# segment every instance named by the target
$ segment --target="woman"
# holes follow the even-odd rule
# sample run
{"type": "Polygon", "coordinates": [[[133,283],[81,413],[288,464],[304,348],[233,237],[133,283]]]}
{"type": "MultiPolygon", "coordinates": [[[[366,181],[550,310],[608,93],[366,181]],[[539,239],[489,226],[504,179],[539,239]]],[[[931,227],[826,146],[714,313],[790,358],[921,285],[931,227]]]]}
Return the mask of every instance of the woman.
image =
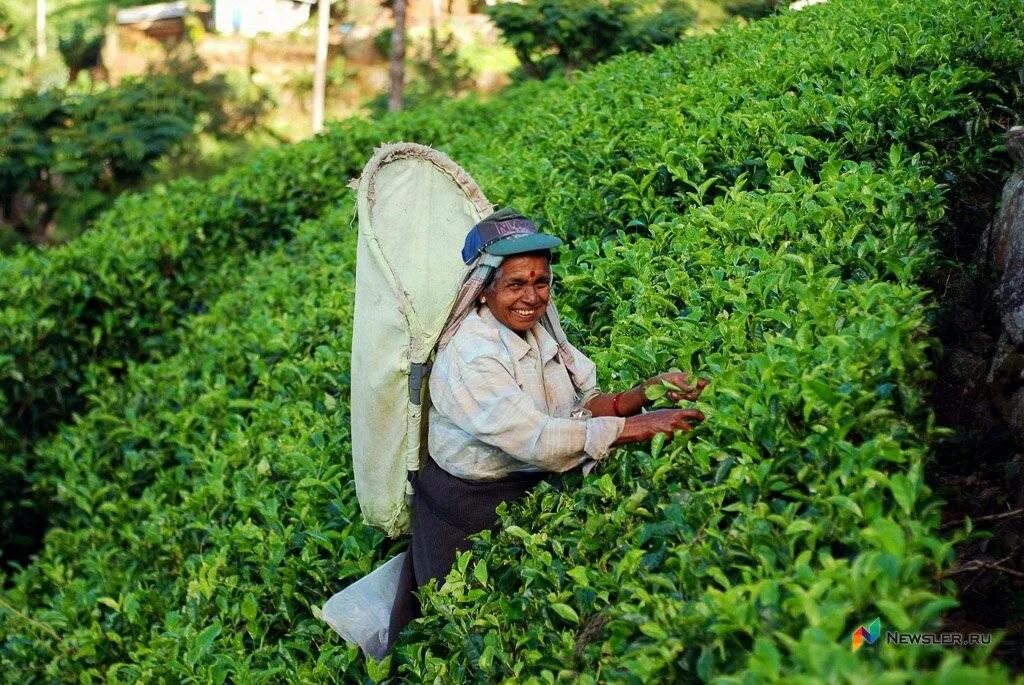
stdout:
{"type": "Polygon", "coordinates": [[[697,410],[665,409],[639,414],[647,402],[644,387],[666,380],[681,390],[668,393],[672,400],[696,400],[708,381],[692,383],[684,373],[665,373],[625,392],[605,395],[597,389],[595,364],[565,340],[551,298],[550,250],[562,243],[557,237],[538,233],[532,221],[505,208],[485,218],[470,230],[463,251],[464,262],[479,266],[468,281],[440,340],[429,384],[428,458],[414,481],[412,508],[412,539],[391,618],[389,641],[393,644],[402,628],[420,612],[413,590],[436,578],[439,583],[449,572],[457,552],[469,548],[467,537],[495,524],[497,504],[519,498],[551,473],[561,473],[583,465],[586,473],[616,445],[648,441],[657,434],[685,430],[705,417],[697,410]]]}

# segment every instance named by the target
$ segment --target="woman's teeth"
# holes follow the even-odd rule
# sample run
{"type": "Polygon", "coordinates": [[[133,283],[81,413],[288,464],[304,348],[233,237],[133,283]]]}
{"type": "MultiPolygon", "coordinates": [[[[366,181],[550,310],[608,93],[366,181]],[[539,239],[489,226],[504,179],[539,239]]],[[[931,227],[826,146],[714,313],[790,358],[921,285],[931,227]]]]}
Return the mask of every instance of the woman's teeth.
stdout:
{"type": "Polygon", "coordinates": [[[513,312],[521,316],[526,317],[531,317],[535,314],[536,310],[534,309],[513,309],[513,312]]]}

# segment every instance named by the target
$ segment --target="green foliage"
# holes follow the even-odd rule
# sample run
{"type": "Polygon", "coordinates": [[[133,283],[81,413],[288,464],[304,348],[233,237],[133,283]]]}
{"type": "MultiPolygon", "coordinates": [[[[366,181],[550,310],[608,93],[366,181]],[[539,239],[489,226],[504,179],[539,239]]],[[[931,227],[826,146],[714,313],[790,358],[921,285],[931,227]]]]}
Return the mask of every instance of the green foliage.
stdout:
{"type": "Polygon", "coordinates": [[[385,26],[375,35],[373,40],[374,46],[378,52],[386,58],[390,58],[390,53],[393,36],[393,27],[385,26]]]}
{"type": "Polygon", "coordinates": [[[108,11],[116,2],[81,0],[49,3],[50,48],[42,63],[34,57],[34,35],[29,35],[34,13],[0,1],[0,136],[0,251],[6,252],[19,242],[56,244],[80,234],[120,191],[137,186],[158,159],[176,158],[179,166],[197,165],[191,156],[196,134],[203,133],[223,139],[237,138],[255,128],[272,103],[267,90],[236,74],[203,75],[205,65],[187,40],[167,53],[163,61],[139,79],[130,79],[114,87],[93,83],[89,74],[79,70],[97,65],[108,11]]]}
{"type": "Polygon", "coordinates": [[[114,196],[139,184],[157,161],[171,157],[187,164],[197,134],[202,133],[228,140],[254,129],[271,104],[269,92],[234,73],[200,77],[205,66],[191,45],[185,43],[169,53],[159,67],[139,78],[127,79],[115,87],[93,86],[83,73],[74,89],[27,92],[0,107],[0,229],[30,243],[61,242],[84,231],[101,210],[108,208],[114,196]]]}
{"type": "Polygon", "coordinates": [[[61,663],[82,679],[109,673],[118,680],[146,679],[175,671],[203,682],[222,682],[226,672],[237,682],[307,681],[359,672],[353,651],[336,646],[310,651],[324,636],[323,625],[301,605],[307,587],[329,587],[340,576],[354,580],[372,567],[371,551],[382,538],[362,524],[351,508],[354,496],[350,468],[336,457],[348,447],[347,416],[333,409],[343,401],[339,380],[347,375],[346,347],[352,311],[354,240],[345,226],[353,204],[347,201],[342,212],[300,227],[294,240],[249,263],[239,288],[185,325],[177,350],[162,361],[133,368],[123,383],[95,390],[95,407],[74,430],[53,441],[47,469],[73,469],[64,476],[49,472],[73,508],[51,534],[55,549],[77,557],[85,574],[110,572],[99,585],[81,575],[44,577],[6,593],[0,611],[4,638],[0,669],[10,674],[27,667],[41,679],[61,678],[61,663]],[[59,630],[78,634],[70,640],[56,639],[46,628],[5,612],[5,604],[21,605],[60,587],[77,627],[65,623],[59,630]],[[107,546],[136,549],[115,572],[107,546]],[[258,644],[280,645],[254,657],[226,658],[225,649],[244,654],[258,644]],[[345,562],[328,553],[333,549],[361,550],[345,562]],[[75,532],[85,518],[92,519],[88,542],[75,532]],[[128,414],[136,417],[129,432],[120,420],[128,414]],[[86,625],[95,626],[91,638],[78,629],[86,625]]]}
{"type": "Polygon", "coordinates": [[[84,224],[116,193],[138,181],[153,163],[187,138],[195,128],[198,115],[205,103],[195,91],[182,91],[174,80],[165,77],[126,81],[116,87],[85,94],[51,90],[38,94],[28,93],[13,101],[8,111],[0,112],[0,230],[13,230],[30,240],[46,233],[54,222],[84,224]]]}
{"type": "Polygon", "coordinates": [[[84,224],[118,192],[138,181],[153,164],[193,133],[205,102],[196,91],[181,91],[175,81],[167,78],[150,78],[143,80],[128,80],[116,87],[85,94],[54,90],[22,95],[9,104],[9,110],[0,114],[0,230],[13,230],[26,240],[41,241],[54,222],[84,224]]]}
{"type": "Polygon", "coordinates": [[[430,617],[419,623],[404,654],[417,682],[446,672],[458,679],[517,678],[549,671],[560,679],[600,673],[603,680],[642,682],[705,679],[747,669],[765,678],[788,672],[826,680],[837,668],[860,680],[877,670],[933,665],[933,655],[881,649],[875,658],[849,654],[848,636],[861,616],[880,609],[891,629],[923,629],[948,603],[928,585],[910,579],[949,562],[951,544],[932,536],[939,512],[922,479],[924,447],[930,437],[920,388],[928,378],[925,294],[915,283],[933,263],[932,250],[919,229],[941,216],[942,196],[935,184],[920,177],[920,162],[894,149],[893,160],[883,165],[830,162],[817,182],[788,171],[757,196],[742,191],[650,229],[650,236],[621,236],[612,252],[595,240],[575,248],[592,267],[586,277],[562,285],[558,296],[569,301],[617,289],[606,349],[592,352],[602,369],[630,382],[673,364],[696,369],[715,380],[704,398],[710,417],[706,426],[667,445],[657,457],[639,450],[619,455],[593,479],[569,478],[561,491],[540,493],[504,523],[504,531],[476,543],[474,561],[441,592],[429,592],[430,617]]]}
{"type": "Polygon", "coordinates": [[[344,183],[359,170],[369,139],[353,137],[347,144],[310,144],[297,149],[257,153],[247,165],[205,183],[183,179],[138,195],[123,195],[95,227],[64,249],[26,252],[0,260],[0,452],[0,507],[0,547],[8,552],[20,525],[12,512],[17,509],[28,516],[35,505],[25,501],[23,474],[33,481],[32,444],[85,407],[81,386],[109,382],[123,375],[130,359],[164,354],[178,345],[174,330],[184,317],[206,310],[209,300],[234,281],[247,255],[289,239],[301,220],[319,215],[345,193],[344,183]]]}
{"type": "Polygon", "coordinates": [[[953,603],[951,588],[932,579],[951,562],[952,542],[937,535],[938,503],[923,481],[928,445],[936,433],[924,397],[932,351],[929,294],[919,283],[937,260],[932,234],[944,219],[947,174],[984,181],[1006,170],[998,138],[1005,122],[1023,115],[1017,72],[1024,59],[1024,8],[1015,0],[919,0],[899,4],[834,0],[827,5],[600,66],[576,80],[526,84],[488,105],[471,100],[402,114],[371,124],[349,121],[316,140],[266,156],[203,185],[186,181],[120,201],[96,229],[63,250],[0,260],[0,373],[10,423],[32,410],[50,429],[62,416],[47,410],[74,395],[79,417],[31,451],[33,495],[48,501],[52,526],[37,560],[10,577],[0,602],[0,669],[32,684],[75,674],[80,681],[366,681],[382,675],[316,619],[316,606],[395,551],[360,522],[352,485],[346,418],[353,254],[352,202],[342,185],[380,140],[413,139],[439,147],[466,166],[497,204],[514,204],[569,241],[557,267],[557,298],[573,337],[597,361],[604,388],[619,389],[673,365],[714,378],[703,400],[710,419],[696,432],[651,449],[620,449],[591,477],[570,476],[504,511],[501,532],[481,534],[439,591],[425,590],[426,616],[409,628],[394,656],[408,681],[752,682],[1004,682],[1006,669],[986,662],[989,652],[875,645],[851,654],[849,632],[877,615],[886,629],[928,630],[953,603]],[[304,223],[338,203],[338,212],[304,223]]]}
{"type": "Polygon", "coordinates": [[[693,21],[693,12],[688,4],[674,0],[660,3],[631,0],[540,0],[526,3],[508,2],[489,6],[486,11],[501,33],[504,41],[516,52],[523,74],[530,78],[546,78],[558,70],[570,71],[593,65],[621,52],[640,50],[644,51],[674,42],[693,21]]]}
{"type": "Polygon", "coordinates": [[[786,6],[788,3],[780,3],[780,0],[732,0],[724,3],[724,8],[729,14],[747,19],[760,19],[766,17],[779,10],[780,5],[786,6]]]}
{"type": "Polygon", "coordinates": [[[64,249],[23,253],[0,260],[2,316],[3,405],[12,435],[30,437],[46,432],[76,405],[73,391],[84,379],[84,368],[93,361],[118,367],[154,343],[147,339],[170,331],[185,317],[203,307],[202,292],[209,276],[226,257],[239,256],[289,238],[299,221],[318,214],[345,194],[344,185],[359,167],[354,161],[366,146],[366,140],[353,139],[350,145],[307,145],[296,150],[261,152],[248,164],[205,184],[183,179],[141,194],[121,197],[113,208],[99,219],[97,228],[64,249]]]}
{"type": "Polygon", "coordinates": [[[414,46],[413,67],[414,80],[406,87],[405,95],[413,102],[431,100],[438,101],[464,93],[472,85],[473,73],[471,67],[460,56],[457,50],[454,34],[449,33],[435,38],[433,49],[429,40],[414,46]]]}

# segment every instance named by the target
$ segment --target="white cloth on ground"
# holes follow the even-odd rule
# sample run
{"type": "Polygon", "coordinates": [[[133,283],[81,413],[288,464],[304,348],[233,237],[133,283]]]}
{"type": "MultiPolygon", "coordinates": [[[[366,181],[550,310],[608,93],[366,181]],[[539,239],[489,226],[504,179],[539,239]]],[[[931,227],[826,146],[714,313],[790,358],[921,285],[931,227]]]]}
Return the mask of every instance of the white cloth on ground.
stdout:
{"type": "Polygon", "coordinates": [[[320,609],[321,618],[344,639],[351,644],[357,644],[367,656],[379,661],[386,655],[389,642],[389,626],[391,611],[394,604],[400,574],[407,552],[402,552],[333,596],[320,609]]]}

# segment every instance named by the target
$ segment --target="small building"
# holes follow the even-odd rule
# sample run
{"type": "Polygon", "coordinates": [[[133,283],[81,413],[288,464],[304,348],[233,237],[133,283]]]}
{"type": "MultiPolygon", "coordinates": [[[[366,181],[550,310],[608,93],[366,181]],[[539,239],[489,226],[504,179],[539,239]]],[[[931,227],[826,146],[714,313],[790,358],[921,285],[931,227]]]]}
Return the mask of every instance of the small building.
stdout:
{"type": "Polygon", "coordinates": [[[184,34],[185,28],[184,20],[188,10],[186,0],[179,0],[175,2],[168,2],[145,5],[121,9],[116,12],[115,19],[119,29],[141,32],[150,37],[163,42],[175,42],[181,39],[184,34]]]}
{"type": "Polygon", "coordinates": [[[261,33],[283,34],[293,31],[308,21],[315,0],[215,0],[214,13],[214,28],[219,34],[239,34],[251,36],[261,33]]]}

